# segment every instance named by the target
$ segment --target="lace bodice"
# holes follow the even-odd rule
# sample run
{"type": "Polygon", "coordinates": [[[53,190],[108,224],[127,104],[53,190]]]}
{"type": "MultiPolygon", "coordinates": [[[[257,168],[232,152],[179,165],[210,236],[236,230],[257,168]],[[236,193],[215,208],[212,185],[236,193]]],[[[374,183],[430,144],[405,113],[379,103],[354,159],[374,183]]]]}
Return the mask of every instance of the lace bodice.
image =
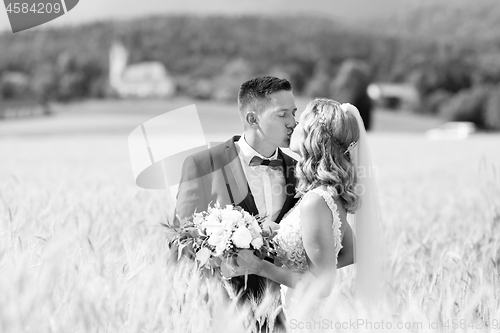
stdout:
{"type": "MultiPolygon", "coordinates": [[[[285,216],[281,222],[276,236],[276,240],[281,250],[283,250],[287,254],[289,268],[295,271],[304,271],[309,268],[305,249],[303,244],[300,220],[300,205],[302,198],[285,216]]],[[[324,199],[331,211],[333,216],[332,225],[332,231],[334,238],[336,254],[338,255],[338,253],[342,247],[341,240],[341,229],[340,231],[341,222],[338,209],[331,194],[324,189],[318,187],[310,191],[319,195],[324,199]]]]}
{"type": "MultiPolygon", "coordinates": [[[[287,260],[285,262],[287,267],[296,272],[304,272],[308,270],[309,266],[307,260],[306,252],[303,244],[300,220],[300,209],[301,200],[290,210],[280,223],[280,227],[275,237],[280,251],[283,251],[286,255],[287,260]]],[[[341,222],[337,206],[331,194],[324,189],[318,187],[310,191],[319,195],[325,200],[332,213],[332,229],[333,239],[335,246],[336,256],[335,265],[337,262],[337,257],[339,252],[342,247],[341,240],[341,222]]],[[[297,306],[297,301],[292,298],[292,294],[287,286],[281,284],[281,298],[285,314],[288,318],[290,315],[289,310],[293,303],[297,306]]],[[[312,311],[313,312],[323,307],[324,299],[318,302],[312,311]]]]}

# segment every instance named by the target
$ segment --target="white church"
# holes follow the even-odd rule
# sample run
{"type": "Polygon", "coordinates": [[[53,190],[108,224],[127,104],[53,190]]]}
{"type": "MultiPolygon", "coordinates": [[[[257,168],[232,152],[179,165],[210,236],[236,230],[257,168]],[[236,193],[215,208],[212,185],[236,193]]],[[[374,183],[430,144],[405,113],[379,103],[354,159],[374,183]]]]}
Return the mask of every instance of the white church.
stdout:
{"type": "Polygon", "coordinates": [[[130,97],[141,98],[158,97],[165,98],[173,96],[175,92],[175,83],[162,63],[158,62],[146,62],[128,65],[128,51],[121,43],[114,43],[110,51],[109,62],[109,82],[112,89],[121,97],[127,98],[130,97]]]}

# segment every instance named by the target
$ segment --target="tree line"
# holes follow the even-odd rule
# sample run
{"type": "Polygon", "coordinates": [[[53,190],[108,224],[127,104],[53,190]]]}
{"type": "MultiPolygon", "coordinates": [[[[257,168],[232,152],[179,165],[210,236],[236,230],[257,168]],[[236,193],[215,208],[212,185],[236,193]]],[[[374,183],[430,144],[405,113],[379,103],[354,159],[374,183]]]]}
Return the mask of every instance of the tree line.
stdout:
{"type": "Polygon", "coordinates": [[[447,39],[395,34],[379,29],[354,28],[329,19],[312,16],[269,17],[257,16],[205,16],[173,15],[152,17],[124,22],[101,22],[74,27],[0,35],[0,98],[7,99],[30,95],[45,100],[68,101],[85,98],[103,98],[113,96],[108,84],[109,50],[114,41],[121,41],[130,52],[130,62],[159,61],[165,66],[176,82],[177,94],[200,98],[235,99],[235,90],[242,81],[254,75],[271,74],[284,76],[291,80],[297,94],[311,95],[321,91],[326,95],[344,61],[355,59],[369,69],[369,81],[409,82],[416,86],[422,98],[422,103],[416,112],[439,114],[453,119],[474,121],[483,127],[500,127],[500,105],[496,104],[500,81],[500,40],[481,43],[476,39],[451,36],[447,39]],[[465,108],[459,101],[470,96],[479,99],[483,105],[465,108]],[[13,77],[12,73],[24,73],[28,81],[13,77]]]}

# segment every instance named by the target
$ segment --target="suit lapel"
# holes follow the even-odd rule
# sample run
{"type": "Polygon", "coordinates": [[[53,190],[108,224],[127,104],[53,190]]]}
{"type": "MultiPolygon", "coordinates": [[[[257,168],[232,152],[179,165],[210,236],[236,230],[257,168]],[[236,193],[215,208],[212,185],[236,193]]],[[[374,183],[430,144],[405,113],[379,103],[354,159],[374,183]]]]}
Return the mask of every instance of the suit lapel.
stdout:
{"type": "Polygon", "coordinates": [[[285,186],[286,198],[282,208],[276,220],[277,224],[283,217],[295,204],[297,200],[295,197],[296,193],[295,189],[296,187],[296,180],[294,170],[295,172],[295,164],[294,159],[283,153],[280,148],[278,152],[284,163],[284,171],[285,181],[286,185],[285,186]]]}
{"type": "MultiPolygon", "coordinates": [[[[234,204],[238,205],[253,215],[258,215],[258,210],[254,198],[249,186],[242,167],[235,144],[235,141],[239,140],[240,136],[235,136],[225,143],[225,156],[226,160],[224,164],[224,169],[226,176],[226,185],[231,192],[234,200],[234,204]]],[[[294,173],[295,167],[295,161],[289,156],[285,154],[278,148],[278,153],[284,163],[284,169],[286,198],[282,208],[276,220],[277,224],[281,220],[286,213],[294,206],[297,201],[295,197],[296,178],[294,173]]]]}
{"type": "Polygon", "coordinates": [[[258,210],[243,170],[241,164],[235,144],[235,141],[239,140],[240,136],[234,136],[233,138],[227,141],[225,151],[226,163],[224,163],[224,170],[227,176],[227,185],[233,196],[235,205],[239,205],[248,212],[254,215],[258,215],[258,210]]]}

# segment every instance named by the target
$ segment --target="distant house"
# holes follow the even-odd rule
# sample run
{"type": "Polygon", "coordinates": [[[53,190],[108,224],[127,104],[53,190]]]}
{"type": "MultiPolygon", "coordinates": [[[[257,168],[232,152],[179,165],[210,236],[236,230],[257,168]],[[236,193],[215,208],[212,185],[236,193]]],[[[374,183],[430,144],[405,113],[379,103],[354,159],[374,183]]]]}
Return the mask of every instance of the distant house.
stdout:
{"type": "Polygon", "coordinates": [[[371,99],[377,102],[380,106],[392,109],[413,109],[419,106],[420,100],[419,94],[416,88],[410,84],[389,83],[381,82],[377,82],[369,85],[367,91],[371,99]]]}
{"type": "Polygon", "coordinates": [[[468,138],[472,134],[476,132],[476,127],[474,123],[470,122],[447,122],[434,129],[428,130],[426,134],[427,139],[432,140],[460,140],[468,138]]]}
{"type": "Polygon", "coordinates": [[[175,84],[173,79],[169,74],[162,63],[158,62],[146,62],[128,65],[128,52],[124,46],[119,43],[115,43],[110,50],[109,82],[112,89],[121,97],[136,97],[140,98],[155,97],[171,97],[175,92],[175,84]]]}

